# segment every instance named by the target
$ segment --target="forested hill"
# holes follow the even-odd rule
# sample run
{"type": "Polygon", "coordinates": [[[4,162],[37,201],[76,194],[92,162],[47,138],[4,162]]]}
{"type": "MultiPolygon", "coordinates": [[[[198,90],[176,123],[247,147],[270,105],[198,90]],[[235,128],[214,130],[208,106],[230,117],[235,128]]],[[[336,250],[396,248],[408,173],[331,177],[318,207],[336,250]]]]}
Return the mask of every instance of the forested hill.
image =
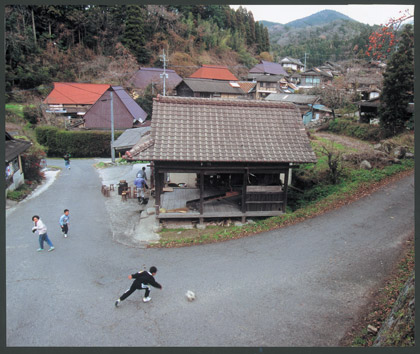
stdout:
{"type": "Polygon", "coordinates": [[[338,61],[356,57],[365,58],[366,46],[368,43],[369,36],[376,28],[356,21],[347,16],[332,10],[324,10],[310,16],[283,24],[264,21],[261,21],[268,29],[271,47],[274,56],[279,57],[288,56],[302,60],[306,56],[307,66],[317,66],[328,60],[338,61]]]}
{"type": "Polygon", "coordinates": [[[164,48],[169,62],[169,68],[174,68],[182,76],[189,75],[203,64],[221,64],[231,66],[234,73],[240,75],[240,71],[256,64],[260,54],[267,55],[270,48],[268,29],[254,19],[252,13],[241,7],[236,10],[231,9],[228,5],[186,5],[182,6],[168,5],[117,5],[113,6],[85,5],[11,5],[5,7],[5,48],[6,70],[6,93],[14,90],[31,89],[57,81],[89,81],[99,83],[121,84],[140,65],[162,67],[161,55],[164,48]]]}

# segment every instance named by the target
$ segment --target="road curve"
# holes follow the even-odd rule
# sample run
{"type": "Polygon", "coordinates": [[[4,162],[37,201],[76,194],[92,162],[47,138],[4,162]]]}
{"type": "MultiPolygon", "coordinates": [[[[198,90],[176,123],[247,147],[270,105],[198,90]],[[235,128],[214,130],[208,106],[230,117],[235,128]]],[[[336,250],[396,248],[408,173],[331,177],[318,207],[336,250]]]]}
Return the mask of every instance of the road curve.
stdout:
{"type": "MultiPolygon", "coordinates": [[[[336,346],[360,308],[366,303],[368,294],[389,272],[414,225],[414,175],[409,176],[349,205],[289,227],[223,243],[172,249],[145,249],[131,248],[112,241],[109,219],[100,190],[101,181],[91,159],[72,160],[72,170],[63,170],[52,185],[40,195],[20,204],[6,217],[6,346],[208,346],[336,346]],[[152,301],[144,304],[138,291],[116,308],[114,302],[132,283],[127,277],[144,266],[156,265],[159,271],[155,279],[163,285],[163,290],[153,289],[151,293],[152,301]],[[37,253],[37,237],[31,233],[31,216],[39,214],[49,229],[48,233],[56,248],[54,252],[37,253]],[[58,220],[64,208],[70,209],[71,223],[69,237],[65,239],[59,233],[58,220]],[[185,296],[187,289],[196,292],[196,301],[188,302],[185,296]]],[[[62,165],[61,159],[48,164],[62,165]]]]}

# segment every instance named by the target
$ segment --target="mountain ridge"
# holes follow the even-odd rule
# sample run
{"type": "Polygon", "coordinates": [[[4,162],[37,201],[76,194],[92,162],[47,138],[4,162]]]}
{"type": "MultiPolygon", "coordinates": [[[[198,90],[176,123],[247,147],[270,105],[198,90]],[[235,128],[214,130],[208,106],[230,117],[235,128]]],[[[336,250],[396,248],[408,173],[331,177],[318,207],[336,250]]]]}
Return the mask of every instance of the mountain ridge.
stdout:
{"type": "Polygon", "coordinates": [[[284,24],[279,23],[265,20],[259,21],[260,22],[269,29],[273,28],[281,29],[286,27],[297,28],[304,28],[310,26],[316,26],[323,25],[339,20],[347,20],[357,22],[359,22],[339,12],[334,10],[325,9],[308,16],[304,17],[300,19],[294,20],[284,24]]]}

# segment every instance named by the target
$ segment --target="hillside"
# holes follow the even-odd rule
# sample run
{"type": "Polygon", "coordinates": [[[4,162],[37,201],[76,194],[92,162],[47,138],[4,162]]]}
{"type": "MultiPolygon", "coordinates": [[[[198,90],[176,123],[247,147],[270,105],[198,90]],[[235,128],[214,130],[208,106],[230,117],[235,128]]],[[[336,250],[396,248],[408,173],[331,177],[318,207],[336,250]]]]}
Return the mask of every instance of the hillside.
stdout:
{"type": "MultiPolygon", "coordinates": [[[[5,50],[6,72],[6,93],[25,90],[42,95],[46,93],[39,90],[40,85],[49,85],[55,81],[72,81],[116,84],[121,85],[139,66],[162,67],[161,55],[165,49],[170,68],[175,68],[181,76],[188,75],[202,64],[222,64],[235,67],[239,70],[249,68],[256,64],[261,53],[268,52],[270,48],[268,32],[264,26],[254,20],[252,13],[241,7],[235,11],[227,5],[117,5],[112,6],[96,5],[85,6],[79,5],[62,6],[58,5],[41,6],[11,5],[5,7],[5,50]]],[[[23,99],[9,93],[8,100],[23,99]]]]}

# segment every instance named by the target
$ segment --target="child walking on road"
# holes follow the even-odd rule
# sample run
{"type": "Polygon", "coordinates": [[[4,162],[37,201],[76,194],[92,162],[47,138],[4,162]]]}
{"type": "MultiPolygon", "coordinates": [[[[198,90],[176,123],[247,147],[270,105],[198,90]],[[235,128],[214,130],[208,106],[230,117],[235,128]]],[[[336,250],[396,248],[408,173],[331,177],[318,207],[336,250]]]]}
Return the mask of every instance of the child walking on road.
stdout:
{"type": "Polygon", "coordinates": [[[137,290],[141,290],[145,289],[145,293],[143,298],[143,302],[147,302],[151,300],[149,296],[150,292],[150,285],[157,288],[162,289],[161,285],[155,281],[154,277],[157,272],[157,267],[153,266],[147,271],[140,271],[137,273],[128,276],[129,279],[135,279],[130,288],[115,302],[115,306],[118,307],[120,302],[124,300],[137,290]]]}
{"type": "Polygon", "coordinates": [[[70,159],[71,155],[68,153],[67,152],[64,156],[65,166],[68,169],[70,169],[70,159]]]}
{"type": "Polygon", "coordinates": [[[64,210],[64,214],[60,217],[59,222],[61,229],[62,232],[65,238],[67,238],[69,222],[69,211],[70,210],[66,209],[64,210]]]}
{"type": "Polygon", "coordinates": [[[55,249],[47,234],[47,228],[38,215],[33,215],[32,219],[34,223],[32,230],[33,233],[38,232],[39,236],[39,242],[40,248],[36,251],[42,251],[44,250],[43,246],[45,240],[50,247],[48,251],[51,251],[55,249]]]}

